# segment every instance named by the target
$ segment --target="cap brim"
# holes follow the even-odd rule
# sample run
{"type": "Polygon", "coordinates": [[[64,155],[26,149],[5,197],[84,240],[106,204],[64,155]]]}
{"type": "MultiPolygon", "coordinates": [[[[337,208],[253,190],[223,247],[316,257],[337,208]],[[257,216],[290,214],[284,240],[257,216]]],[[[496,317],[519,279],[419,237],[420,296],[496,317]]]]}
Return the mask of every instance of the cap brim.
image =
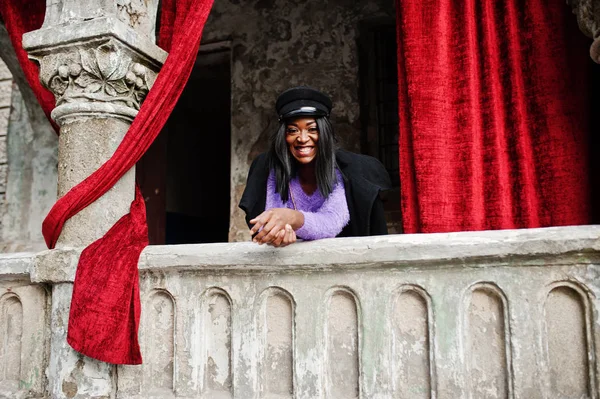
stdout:
{"type": "Polygon", "coordinates": [[[280,119],[286,119],[291,117],[302,116],[327,116],[328,112],[327,108],[322,104],[316,101],[306,100],[295,100],[283,106],[280,111],[280,119]]]}

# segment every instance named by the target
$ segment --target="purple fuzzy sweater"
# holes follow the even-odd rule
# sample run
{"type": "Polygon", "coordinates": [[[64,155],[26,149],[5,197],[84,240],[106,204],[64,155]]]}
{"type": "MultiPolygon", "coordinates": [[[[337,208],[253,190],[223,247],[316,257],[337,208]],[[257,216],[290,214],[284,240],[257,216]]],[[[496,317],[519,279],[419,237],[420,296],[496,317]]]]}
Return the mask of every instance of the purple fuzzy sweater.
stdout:
{"type": "MultiPolygon", "coordinates": [[[[311,195],[306,194],[303,190],[299,181],[298,176],[290,181],[290,188],[297,208],[304,216],[304,225],[296,231],[297,237],[306,240],[313,240],[325,238],[331,238],[337,236],[348,223],[350,217],[345,195],[344,185],[342,176],[340,172],[336,170],[337,181],[331,194],[325,200],[318,189],[311,195]]],[[[276,180],[274,172],[271,171],[267,180],[266,203],[265,210],[276,208],[284,208],[295,209],[290,196],[285,204],[282,202],[280,194],[276,192],[276,180]]]]}

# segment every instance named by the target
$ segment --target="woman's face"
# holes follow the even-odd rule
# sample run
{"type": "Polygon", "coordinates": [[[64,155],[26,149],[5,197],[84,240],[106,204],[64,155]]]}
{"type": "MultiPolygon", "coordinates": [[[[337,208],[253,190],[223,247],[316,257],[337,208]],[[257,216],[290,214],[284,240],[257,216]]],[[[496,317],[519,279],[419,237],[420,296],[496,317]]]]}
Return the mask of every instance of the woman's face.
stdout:
{"type": "Polygon", "coordinates": [[[295,159],[301,164],[305,165],[310,163],[316,158],[317,154],[319,135],[317,124],[314,118],[308,117],[300,117],[295,119],[289,120],[286,124],[286,141],[290,152],[295,159]]]}

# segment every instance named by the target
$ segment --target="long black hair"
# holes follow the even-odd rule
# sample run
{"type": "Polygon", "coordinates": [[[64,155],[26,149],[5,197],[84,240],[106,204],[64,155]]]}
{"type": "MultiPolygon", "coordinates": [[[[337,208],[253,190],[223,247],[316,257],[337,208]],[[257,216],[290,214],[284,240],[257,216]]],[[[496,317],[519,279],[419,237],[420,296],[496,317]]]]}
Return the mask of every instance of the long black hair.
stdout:
{"type": "MultiPolygon", "coordinates": [[[[318,128],[319,136],[317,147],[317,155],[315,158],[315,170],[317,186],[323,197],[326,199],[333,190],[337,179],[335,170],[337,166],[335,156],[335,152],[337,148],[335,135],[331,124],[328,117],[314,117],[318,128]]],[[[276,190],[280,195],[283,202],[287,202],[289,194],[289,185],[291,180],[297,175],[298,167],[296,160],[291,155],[286,140],[286,134],[287,120],[282,120],[279,127],[271,137],[269,155],[270,168],[274,170],[276,181],[276,190]]]]}

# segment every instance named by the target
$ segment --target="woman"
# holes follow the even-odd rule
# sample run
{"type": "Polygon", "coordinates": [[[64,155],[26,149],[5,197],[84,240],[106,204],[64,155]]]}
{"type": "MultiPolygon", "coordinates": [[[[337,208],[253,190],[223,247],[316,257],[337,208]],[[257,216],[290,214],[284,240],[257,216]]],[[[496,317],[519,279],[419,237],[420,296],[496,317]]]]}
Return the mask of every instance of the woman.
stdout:
{"type": "Polygon", "coordinates": [[[379,192],[390,187],[389,175],[381,163],[374,158],[336,149],[335,138],[329,119],[332,104],[329,96],[309,87],[294,87],[283,92],[277,99],[276,106],[281,126],[271,138],[269,153],[258,155],[250,168],[247,185],[239,205],[246,213],[246,219],[255,243],[277,246],[287,246],[299,238],[310,240],[340,236],[358,236],[387,234],[387,228],[379,192]]]}

